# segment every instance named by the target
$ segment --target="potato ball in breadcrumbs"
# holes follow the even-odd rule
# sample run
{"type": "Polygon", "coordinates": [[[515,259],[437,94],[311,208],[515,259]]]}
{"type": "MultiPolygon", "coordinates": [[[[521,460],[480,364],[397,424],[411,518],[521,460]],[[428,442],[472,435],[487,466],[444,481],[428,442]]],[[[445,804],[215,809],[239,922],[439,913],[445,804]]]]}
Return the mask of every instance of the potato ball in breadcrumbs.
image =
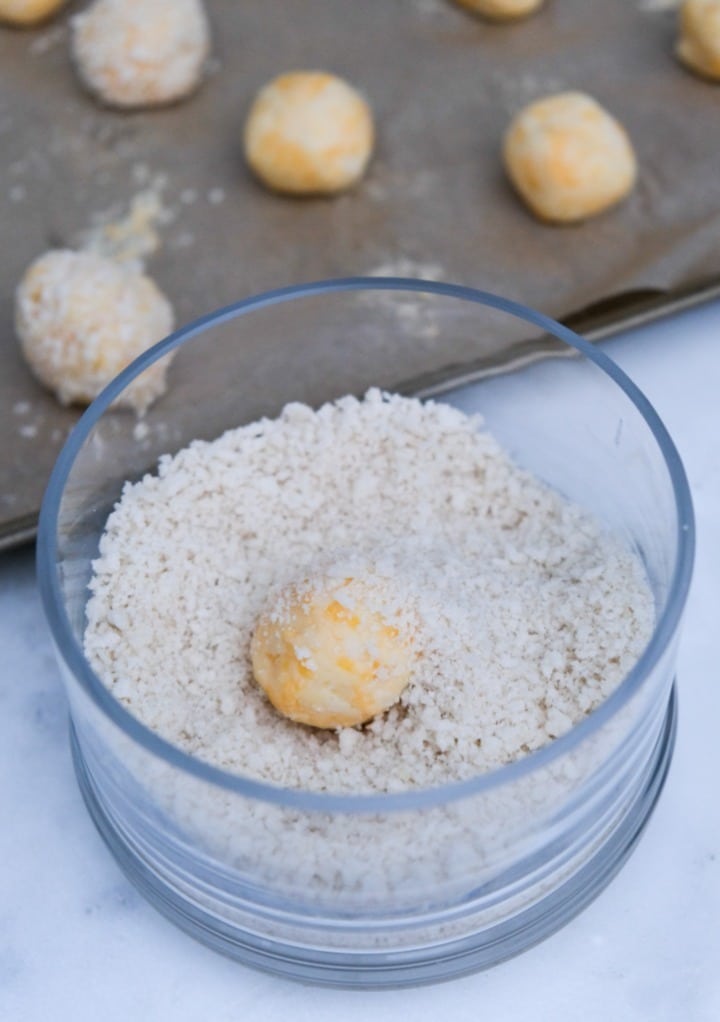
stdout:
{"type": "Polygon", "coordinates": [[[401,614],[386,588],[373,580],[349,577],[342,579],[320,578],[286,589],[275,604],[259,618],[250,644],[254,677],[277,710],[291,720],[320,728],[339,728],[360,724],[383,712],[396,702],[409,682],[414,661],[413,632],[407,613],[401,614]]]}
{"type": "Polygon", "coordinates": [[[331,194],[347,189],[362,177],[372,152],[374,136],[373,120],[369,106],[360,94],[341,78],[321,71],[288,72],[274,79],[261,90],[253,102],[246,122],[244,140],[246,158],[250,166],[263,183],[275,190],[291,194],[331,194]]]}
{"type": "MultiPolygon", "coordinates": [[[[170,302],[147,276],[93,253],[59,250],[46,253],[29,266],[16,291],[16,327],[23,354],[33,374],[65,404],[88,404],[130,362],[172,330],[174,317],[170,302]]],[[[122,403],[141,413],[166,390],[167,357],[147,368],[124,392],[122,403]]]]}
{"type": "Polygon", "coordinates": [[[196,88],[201,80],[203,64],[209,54],[210,36],[208,22],[201,0],[98,0],[72,20],[72,53],[79,75],[90,91],[108,105],[127,108],[167,104],[182,98],[196,88]]]}
{"type": "Polygon", "coordinates": [[[0,0],[0,22],[22,27],[35,25],[54,15],[68,0],[0,0]]]}

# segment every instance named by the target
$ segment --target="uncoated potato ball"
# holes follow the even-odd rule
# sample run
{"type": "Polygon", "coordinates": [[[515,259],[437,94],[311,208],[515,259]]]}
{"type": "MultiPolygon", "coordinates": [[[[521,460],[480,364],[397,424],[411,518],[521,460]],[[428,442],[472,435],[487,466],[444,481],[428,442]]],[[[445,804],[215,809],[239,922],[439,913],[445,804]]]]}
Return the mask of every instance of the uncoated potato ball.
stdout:
{"type": "Polygon", "coordinates": [[[407,619],[388,606],[388,593],[377,583],[355,578],[333,579],[324,578],[287,589],[272,608],[259,617],[251,643],[251,658],[255,678],[276,709],[294,721],[322,728],[336,728],[356,725],[369,720],[395,703],[408,683],[415,657],[412,628],[407,624],[407,619]]]}
{"type": "Polygon", "coordinates": [[[720,80],[720,0],[685,0],[680,11],[680,35],[676,51],[680,59],[690,68],[705,77],[720,80]]]}
{"type": "Polygon", "coordinates": [[[627,134],[619,123],[593,98],[580,92],[564,92],[535,101],[520,112],[511,123],[504,140],[504,161],[507,172],[514,186],[530,208],[540,219],[560,223],[578,221],[601,212],[623,199],[632,190],[637,174],[636,158],[627,134]]]}
{"type": "Polygon", "coordinates": [[[545,0],[455,0],[459,5],[483,16],[497,20],[508,20],[526,17],[540,8],[545,0]]]}
{"type": "Polygon", "coordinates": [[[348,188],[361,178],[371,156],[374,138],[373,120],[369,106],[360,94],[340,77],[318,71],[284,73],[266,85],[255,98],[246,121],[244,137],[245,154],[251,168],[264,184],[275,190],[296,195],[334,193],[348,188]]]}
{"type": "Polygon", "coordinates": [[[195,89],[201,80],[203,65],[209,53],[210,31],[202,0],[96,0],[89,8],[72,19],[72,54],[80,77],[90,91],[108,105],[126,108],[161,105],[180,99],[195,89]]]}
{"type": "Polygon", "coordinates": [[[0,22],[18,26],[31,26],[39,23],[54,15],[68,0],[0,0],[0,22]]]}
{"type": "MultiPolygon", "coordinates": [[[[86,404],[93,400],[108,383],[137,356],[167,335],[173,328],[173,312],[168,300],[148,277],[96,254],[63,250],[47,252],[29,266],[16,290],[16,327],[23,354],[33,374],[65,404],[77,403],[86,404]]],[[[148,368],[128,386],[121,402],[142,412],[165,391],[168,361],[167,356],[148,368]]]]}

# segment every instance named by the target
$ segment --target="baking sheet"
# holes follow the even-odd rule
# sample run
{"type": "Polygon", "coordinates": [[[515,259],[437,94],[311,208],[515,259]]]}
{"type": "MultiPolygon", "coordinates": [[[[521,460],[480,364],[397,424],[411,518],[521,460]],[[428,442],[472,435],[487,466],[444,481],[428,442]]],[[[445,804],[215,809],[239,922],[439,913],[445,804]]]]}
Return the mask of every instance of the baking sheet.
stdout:
{"type": "MultiPolygon", "coordinates": [[[[191,101],[165,110],[125,114],[99,108],[80,90],[68,61],[65,19],[33,32],[0,31],[0,424],[5,440],[0,451],[0,547],[32,535],[49,468],[79,412],[62,408],[33,381],[18,353],[12,322],[12,294],[25,265],[50,246],[73,245],[98,215],[120,215],[149,182],[159,183],[171,221],[159,227],[163,243],[148,268],[173,301],[180,324],[246,295],[280,285],[333,276],[378,273],[430,276],[499,292],[578,325],[609,329],[631,309],[641,314],[699,295],[720,277],[720,88],[691,76],[672,57],[676,15],[665,0],[550,0],[539,15],[515,25],[490,25],[442,0],[297,0],[291,5],[274,0],[208,0],[216,50],[204,87],[191,101]],[[566,87],[590,91],[623,121],[632,136],[642,166],[639,187],[622,207],[586,224],[558,229],[538,224],[519,204],[503,177],[497,151],[510,115],[534,97],[566,87]],[[354,192],[334,199],[291,200],[266,193],[249,176],[242,161],[241,136],[245,111],[257,87],[281,70],[316,67],[340,72],[367,94],[378,118],[378,148],[368,176],[354,192]]],[[[499,337],[483,340],[483,357],[489,365],[513,357],[515,341],[499,337]]],[[[433,357],[440,371],[445,363],[441,336],[433,357]]],[[[478,362],[477,344],[467,356],[478,362]]]]}

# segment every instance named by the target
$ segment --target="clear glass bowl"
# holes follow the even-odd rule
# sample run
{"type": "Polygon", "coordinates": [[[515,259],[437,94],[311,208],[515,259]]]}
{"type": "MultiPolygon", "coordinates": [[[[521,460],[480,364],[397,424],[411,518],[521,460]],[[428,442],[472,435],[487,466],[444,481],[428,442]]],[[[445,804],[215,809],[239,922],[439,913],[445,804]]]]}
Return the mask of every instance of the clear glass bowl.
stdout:
{"type": "Polygon", "coordinates": [[[38,545],[39,581],[70,703],[72,744],[80,786],[99,830],[127,875],[160,910],[198,939],[246,963],[295,978],[338,985],[389,986],[447,978],[496,963],[544,937],[574,915],[602,889],[634,846],[660,792],[670,760],[675,726],[674,673],[678,635],[694,557],[692,508],[684,471],[671,439],[645,397],[605,355],[560,325],[514,303],[465,288],[410,280],[352,279],[281,290],[239,303],[181,330],[145,354],[115,380],[84,414],[58,459],[42,509],[38,545]],[[520,463],[596,515],[642,557],[656,599],[657,619],[651,641],[629,674],[602,706],[554,743],[501,769],[442,787],[396,794],[344,796],[287,790],[221,771],[172,746],[140,723],[103,686],[82,654],[87,586],[104,523],[125,482],[152,470],[160,455],[266,415],[275,416],[289,400],[317,404],[371,386],[434,397],[482,412],[492,432],[520,463]],[[147,366],[174,350],[170,390],[141,423],[112,403],[147,366]],[[497,351],[501,347],[516,367],[498,368],[497,351]]]}

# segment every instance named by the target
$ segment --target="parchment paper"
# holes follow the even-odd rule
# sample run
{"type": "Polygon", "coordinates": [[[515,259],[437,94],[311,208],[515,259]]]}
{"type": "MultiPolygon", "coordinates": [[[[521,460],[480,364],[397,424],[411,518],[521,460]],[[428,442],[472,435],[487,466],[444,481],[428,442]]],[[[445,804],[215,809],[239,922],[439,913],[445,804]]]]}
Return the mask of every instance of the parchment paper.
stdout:
{"type": "MultiPolygon", "coordinates": [[[[560,318],[620,295],[657,293],[666,297],[693,292],[720,277],[720,87],[691,76],[673,57],[676,13],[660,0],[551,0],[538,15],[521,23],[499,26],[474,18],[445,0],[208,0],[216,53],[201,91],[188,102],[159,112],[119,113],[99,108],[78,86],[69,62],[65,19],[31,33],[0,29],[0,427],[0,546],[31,536],[48,472],[78,412],[61,407],[34,382],[19,356],[13,330],[12,294],[27,263],[50,246],[71,245],[98,213],[123,210],[147,181],[161,175],[167,180],[163,198],[175,219],[161,228],[163,244],[148,268],[174,302],[179,323],[269,287],[332,276],[381,272],[432,276],[504,293],[560,318]],[[368,176],[354,192],[335,199],[291,200],[268,194],[251,179],[242,162],[241,138],[244,115],[255,90],[275,74],[292,68],[327,68],[345,76],[368,95],[377,118],[378,148],[368,176]],[[590,91],[626,125],[636,147],[642,172],[636,192],[618,209],[580,226],[558,228],[539,225],[521,205],[504,179],[499,160],[499,143],[511,114],[537,96],[567,87],[590,91]]],[[[506,338],[484,340],[487,355],[502,360],[510,353],[506,338]]],[[[386,340],[406,344],[412,371],[412,338],[386,340]]],[[[437,339],[437,363],[443,365],[442,340],[437,339]]]]}

